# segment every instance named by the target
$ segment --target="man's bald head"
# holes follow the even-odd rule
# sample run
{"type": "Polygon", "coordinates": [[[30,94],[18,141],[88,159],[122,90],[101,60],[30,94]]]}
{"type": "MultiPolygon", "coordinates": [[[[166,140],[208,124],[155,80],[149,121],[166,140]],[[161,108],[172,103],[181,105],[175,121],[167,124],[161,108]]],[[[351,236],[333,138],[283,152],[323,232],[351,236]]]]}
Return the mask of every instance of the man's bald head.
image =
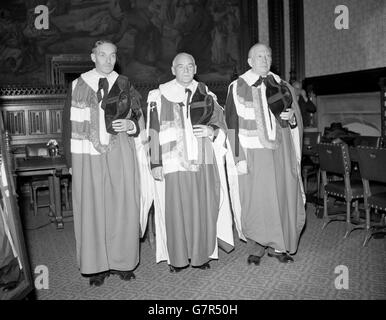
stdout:
{"type": "Polygon", "coordinates": [[[175,57],[172,62],[172,67],[176,67],[175,66],[179,60],[180,58],[185,57],[191,60],[195,66],[195,60],[193,56],[187,53],[183,52],[182,53],[178,53],[175,57]]]}
{"type": "Polygon", "coordinates": [[[248,55],[248,63],[254,73],[261,76],[266,76],[268,73],[270,69],[272,61],[271,52],[271,48],[268,46],[262,43],[257,43],[250,48],[248,55]]]}
{"type": "Polygon", "coordinates": [[[193,78],[196,73],[197,69],[194,58],[193,56],[187,53],[180,53],[176,55],[177,56],[173,59],[171,71],[172,69],[172,74],[176,77],[176,81],[183,86],[188,87],[193,80],[193,78]]]}
{"type": "Polygon", "coordinates": [[[267,49],[271,54],[272,52],[271,48],[263,43],[257,43],[253,45],[249,50],[248,54],[248,58],[251,58],[252,53],[253,55],[254,50],[263,48],[267,49]]]}

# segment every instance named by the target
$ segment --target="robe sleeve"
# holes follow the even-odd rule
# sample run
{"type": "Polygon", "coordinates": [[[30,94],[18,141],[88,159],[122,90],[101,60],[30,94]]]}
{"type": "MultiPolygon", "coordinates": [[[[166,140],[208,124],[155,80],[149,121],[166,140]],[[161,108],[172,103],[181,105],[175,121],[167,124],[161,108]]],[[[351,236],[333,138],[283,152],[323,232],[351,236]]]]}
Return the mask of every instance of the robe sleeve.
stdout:
{"type": "Polygon", "coordinates": [[[131,108],[132,112],[128,114],[131,116],[127,117],[134,123],[135,127],[136,130],[132,133],[128,133],[128,136],[133,137],[137,137],[140,133],[140,129],[139,122],[143,116],[141,108],[141,102],[140,104],[141,97],[140,93],[135,89],[133,85],[130,84],[129,92],[130,94],[131,104],[131,108]]]}
{"type": "Polygon", "coordinates": [[[214,137],[213,141],[215,140],[219,132],[219,130],[223,130],[225,134],[227,132],[227,128],[224,115],[224,111],[222,107],[218,104],[216,95],[210,91],[209,91],[207,87],[206,88],[207,93],[212,96],[214,101],[214,110],[211,118],[209,122],[208,121],[208,126],[212,127],[214,131],[214,137]]]}
{"type": "Polygon", "coordinates": [[[291,130],[298,130],[299,134],[300,151],[302,147],[303,131],[303,121],[300,109],[296,96],[294,88],[288,83],[284,82],[286,84],[290,91],[292,95],[292,103],[291,107],[294,111],[296,120],[296,124],[293,128],[291,125],[291,130]]]}
{"type": "Polygon", "coordinates": [[[219,130],[223,130],[225,134],[227,132],[227,128],[224,115],[223,108],[216,102],[218,101],[214,101],[214,109],[213,114],[208,124],[208,126],[212,127],[214,131],[214,137],[213,141],[215,140],[219,132],[219,130]]]}
{"type": "Polygon", "coordinates": [[[63,109],[62,118],[62,138],[63,152],[66,163],[68,168],[72,168],[71,151],[71,133],[72,129],[71,122],[71,114],[72,92],[72,82],[68,87],[66,100],[65,101],[63,109]]]}
{"type": "Polygon", "coordinates": [[[225,118],[228,129],[227,133],[236,165],[239,161],[246,160],[245,154],[243,149],[240,145],[239,140],[239,117],[236,108],[233,95],[233,86],[237,85],[237,82],[231,84],[229,88],[225,106],[225,118]]]}
{"type": "Polygon", "coordinates": [[[159,95],[159,90],[153,90],[149,92],[148,99],[149,134],[150,142],[150,165],[151,169],[162,166],[162,151],[159,138],[160,130],[160,123],[158,111],[160,102],[159,95]]]}

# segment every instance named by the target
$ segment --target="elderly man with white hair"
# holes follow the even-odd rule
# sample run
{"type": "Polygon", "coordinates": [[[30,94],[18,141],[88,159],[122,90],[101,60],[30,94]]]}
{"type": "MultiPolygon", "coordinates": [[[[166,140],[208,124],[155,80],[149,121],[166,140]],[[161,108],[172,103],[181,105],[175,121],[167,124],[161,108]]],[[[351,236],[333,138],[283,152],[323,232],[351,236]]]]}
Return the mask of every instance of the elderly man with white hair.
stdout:
{"type": "Polygon", "coordinates": [[[297,252],[299,237],[305,223],[304,195],[300,170],[300,166],[302,139],[302,119],[293,88],[270,70],[272,60],[271,55],[271,49],[266,45],[258,43],[249,50],[248,63],[251,68],[230,85],[225,108],[226,119],[233,155],[235,170],[228,173],[233,208],[235,213],[241,212],[242,231],[250,244],[248,263],[258,264],[268,248],[268,256],[277,258],[282,263],[294,262],[290,254],[297,252]]]}

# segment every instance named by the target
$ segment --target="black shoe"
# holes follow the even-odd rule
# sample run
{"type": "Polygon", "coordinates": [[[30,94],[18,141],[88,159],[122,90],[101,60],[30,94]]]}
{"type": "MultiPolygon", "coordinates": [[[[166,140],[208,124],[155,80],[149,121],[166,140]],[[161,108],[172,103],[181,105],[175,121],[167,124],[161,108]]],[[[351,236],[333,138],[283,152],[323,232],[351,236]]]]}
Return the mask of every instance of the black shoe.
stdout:
{"type": "Polygon", "coordinates": [[[260,263],[261,257],[254,255],[249,255],[248,259],[247,260],[248,264],[251,264],[252,263],[256,265],[257,267],[260,263]]]}
{"type": "Polygon", "coordinates": [[[118,275],[121,280],[128,281],[132,279],[135,279],[135,275],[133,271],[127,271],[111,270],[111,274],[116,275],[118,275]]]}
{"type": "Polygon", "coordinates": [[[291,256],[286,253],[272,253],[268,252],[268,256],[270,257],[274,257],[278,259],[281,263],[293,263],[294,261],[294,260],[291,256]]]}
{"type": "Polygon", "coordinates": [[[103,272],[95,274],[91,276],[89,282],[91,287],[93,285],[96,286],[100,286],[104,284],[104,281],[107,276],[108,278],[110,274],[109,271],[105,271],[107,272],[103,272]]]}
{"type": "Polygon", "coordinates": [[[180,272],[183,268],[184,267],[175,267],[171,265],[169,265],[170,272],[172,273],[176,273],[180,272]]]}
{"type": "Polygon", "coordinates": [[[192,266],[193,268],[197,268],[202,270],[209,269],[210,269],[210,265],[209,262],[207,262],[199,266],[192,266]]]}

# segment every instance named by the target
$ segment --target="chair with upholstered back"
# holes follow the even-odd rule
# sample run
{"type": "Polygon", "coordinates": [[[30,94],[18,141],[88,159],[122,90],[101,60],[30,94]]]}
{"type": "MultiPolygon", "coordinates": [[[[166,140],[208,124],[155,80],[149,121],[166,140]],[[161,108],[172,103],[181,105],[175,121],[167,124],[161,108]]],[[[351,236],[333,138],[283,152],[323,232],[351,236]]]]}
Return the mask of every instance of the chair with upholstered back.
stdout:
{"type": "Polygon", "coordinates": [[[362,182],[359,180],[351,180],[350,174],[351,170],[351,163],[348,145],[343,143],[338,144],[324,143],[320,143],[318,146],[318,151],[320,168],[322,177],[323,193],[323,201],[324,207],[323,218],[324,222],[322,228],[323,230],[330,221],[346,221],[346,232],[344,236],[346,238],[352,230],[359,228],[363,228],[365,224],[361,225],[353,224],[351,220],[351,202],[355,200],[355,207],[357,212],[358,206],[357,200],[364,197],[362,182]],[[346,204],[346,213],[345,220],[341,218],[340,214],[329,215],[327,206],[328,196],[331,196],[344,199],[346,204]],[[328,174],[332,174],[329,180],[328,178],[328,174]]]}
{"type": "Polygon", "coordinates": [[[353,144],[355,147],[359,146],[363,146],[374,147],[379,148],[381,144],[381,137],[377,136],[358,136],[354,138],[353,144]]]}
{"type": "MultiPolygon", "coordinates": [[[[382,142],[381,137],[377,136],[357,136],[353,141],[353,146],[356,147],[361,146],[374,147],[379,148],[382,142]]],[[[355,163],[355,165],[353,169],[353,174],[356,175],[356,178],[361,179],[360,172],[359,173],[358,163],[355,163]]]]}
{"type": "Polygon", "coordinates": [[[366,213],[366,235],[362,246],[365,246],[374,233],[379,233],[379,228],[386,230],[385,214],[383,214],[379,224],[371,225],[370,211],[371,207],[377,211],[380,210],[384,212],[386,211],[386,187],[381,184],[386,184],[386,172],[385,168],[386,162],[386,149],[376,148],[362,146],[357,148],[359,164],[359,166],[364,188],[364,202],[366,213]],[[371,231],[375,227],[376,232],[371,231]]]}

